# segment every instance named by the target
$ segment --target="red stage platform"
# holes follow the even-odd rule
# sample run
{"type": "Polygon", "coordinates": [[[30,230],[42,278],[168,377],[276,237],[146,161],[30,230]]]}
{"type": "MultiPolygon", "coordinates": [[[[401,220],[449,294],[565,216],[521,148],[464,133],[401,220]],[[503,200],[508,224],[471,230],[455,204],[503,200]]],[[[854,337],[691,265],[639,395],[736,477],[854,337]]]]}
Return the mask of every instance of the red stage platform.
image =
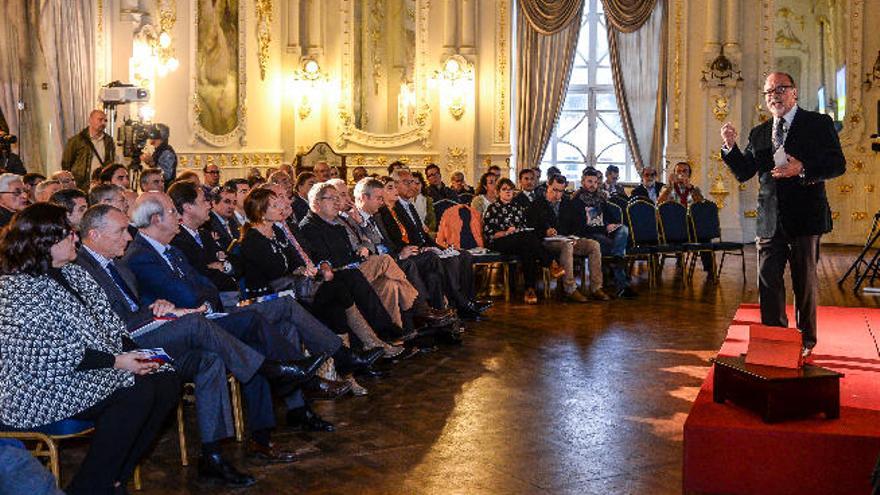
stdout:
{"type": "MultiPolygon", "coordinates": [[[[762,494],[870,494],[870,476],[880,451],[880,356],[877,345],[880,340],[880,309],[820,307],[818,311],[819,342],[809,362],[846,374],[841,380],[840,419],[827,421],[821,417],[775,424],[764,424],[758,415],[731,404],[715,404],[712,398],[712,371],[706,378],[684,425],[684,451],[683,480],[685,493],[762,494]]],[[[724,356],[737,356],[747,351],[748,325],[761,322],[758,305],[751,304],[740,307],[718,354],[724,356]]],[[[789,320],[793,326],[794,318],[789,310],[789,320]]]]}

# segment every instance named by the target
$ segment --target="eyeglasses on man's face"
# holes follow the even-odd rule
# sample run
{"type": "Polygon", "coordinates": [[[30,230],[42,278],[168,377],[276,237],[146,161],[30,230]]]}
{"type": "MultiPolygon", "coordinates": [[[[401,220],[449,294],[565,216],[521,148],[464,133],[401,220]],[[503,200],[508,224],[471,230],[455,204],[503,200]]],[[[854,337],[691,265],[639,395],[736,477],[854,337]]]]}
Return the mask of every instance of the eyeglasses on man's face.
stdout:
{"type": "Polygon", "coordinates": [[[790,85],[780,85],[770,89],[763,90],[762,93],[766,98],[772,95],[782,95],[794,87],[790,85]]]}
{"type": "Polygon", "coordinates": [[[8,194],[17,196],[18,195],[27,194],[27,190],[23,189],[14,189],[10,191],[8,191],[0,192],[0,194],[8,194]]]}

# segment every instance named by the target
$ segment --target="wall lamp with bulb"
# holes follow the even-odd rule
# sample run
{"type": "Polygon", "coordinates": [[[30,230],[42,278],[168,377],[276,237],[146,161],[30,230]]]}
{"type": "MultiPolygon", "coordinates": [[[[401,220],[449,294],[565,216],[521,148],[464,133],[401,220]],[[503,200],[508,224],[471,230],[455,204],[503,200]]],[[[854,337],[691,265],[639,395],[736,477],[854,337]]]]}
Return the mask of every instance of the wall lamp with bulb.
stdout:
{"type": "Polygon", "coordinates": [[[318,100],[321,96],[319,86],[325,81],[327,76],[322,72],[318,61],[313,58],[303,58],[298,69],[295,70],[292,77],[294,82],[294,89],[301,94],[297,112],[300,120],[304,120],[309,117],[313,109],[312,100],[318,100]]]}
{"type": "Polygon", "coordinates": [[[445,97],[450,114],[455,120],[460,120],[466,111],[465,100],[466,91],[474,79],[474,65],[459,54],[452,54],[444,61],[441,69],[434,72],[432,80],[440,85],[441,98],[445,97]]]}

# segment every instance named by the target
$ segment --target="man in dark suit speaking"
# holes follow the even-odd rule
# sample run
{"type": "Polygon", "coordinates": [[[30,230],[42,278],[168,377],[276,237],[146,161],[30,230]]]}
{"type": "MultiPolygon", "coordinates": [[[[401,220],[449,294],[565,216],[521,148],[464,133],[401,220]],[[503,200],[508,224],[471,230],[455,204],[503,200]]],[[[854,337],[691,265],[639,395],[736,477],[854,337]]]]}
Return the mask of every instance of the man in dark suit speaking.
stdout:
{"type": "Polygon", "coordinates": [[[797,106],[797,87],[792,77],[787,73],[775,72],[767,75],[763,91],[766,105],[773,118],[750,130],[748,146],[743,151],[736,145],[737,131],[730,122],[721,127],[723,159],[738,180],[744,182],[757,174],[759,181],[757,231],[757,243],[759,270],[759,297],[763,325],[788,326],[785,310],[785,287],[783,278],[786,262],[790,265],[795,304],[796,326],[802,332],[803,356],[808,357],[817,341],[816,326],[816,308],[818,292],[817,265],[820,235],[832,231],[831,214],[826,195],[824,181],[842,175],[845,171],[845,160],[832,119],[826,115],[805,110],[797,106]]]}

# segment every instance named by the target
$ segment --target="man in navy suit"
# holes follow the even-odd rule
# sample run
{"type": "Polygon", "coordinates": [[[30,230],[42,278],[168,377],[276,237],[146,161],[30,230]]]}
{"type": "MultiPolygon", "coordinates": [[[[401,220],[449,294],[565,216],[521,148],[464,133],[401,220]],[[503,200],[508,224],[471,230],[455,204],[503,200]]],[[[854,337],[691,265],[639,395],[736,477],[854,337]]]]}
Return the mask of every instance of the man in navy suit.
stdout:
{"type": "MultiPolygon", "coordinates": [[[[202,445],[202,455],[199,461],[199,477],[223,482],[227,486],[248,486],[255,482],[254,477],[239,471],[221,456],[218,442],[233,435],[233,425],[226,374],[228,369],[243,385],[242,389],[248,412],[248,425],[252,435],[248,443],[248,454],[277,462],[290,462],[295,459],[292,453],[275,450],[270,440],[270,431],[275,425],[273,407],[268,378],[276,378],[288,371],[290,364],[272,362],[254,348],[246,345],[197,312],[178,308],[169,302],[160,299],[148,306],[139,304],[138,289],[134,276],[123,266],[116,264],[115,259],[122,255],[131,238],[127,230],[128,219],[121,211],[109,205],[96,205],[83,215],[81,235],[82,243],[76,262],[88,271],[107,294],[112,309],[125,323],[136,343],[145,348],[162,347],[174,360],[174,366],[184,379],[195,383],[196,407],[202,445]],[[158,316],[173,315],[177,317],[148,332],[138,333],[158,316]]],[[[324,359],[322,355],[300,362],[301,366],[287,374],[292,375],[283,385],[288,391],[275,390],[283,396],[311,377],[324,359]]],[[[265,343],[273,345],[269,335],[265,343]]]]}
{"type": "Polygon", "coordinates": [[[784,327],[788,325],[785,307],[785,287],[783,278],[786,262],[790,266],[795,303],[797,328],[801,331],[803,343],[802,356],[807,357],[817,342],[816,309],[818,294],[818,279],[816,271],[820,236],[832,230],[831,212],[827,200],[824,181],[840,176],[845,172],[845,160],[833,122],[829,116],[801,109],[797,106],[798,92],[795,81],[788,73],[774,72],[767,76],[764,86],[765,103],[773,118],[751,129],[747,146],[743,152],[737,145],[737,131],[731,123],[724,124],[721,129],[723,159],[738,180],[743,183],[758,174],[759,183],[757,229],[757,241],[759,268],[759,297],[763,324],[784,327]]]}
{"type": "MultiPolygon", "coordinates": [[[[223,311],[218,290],[208,278],[196,271],[180,251],[169,244],[179,230],[179,214],[167,194],[155,192],[142,194],[135,203],[131,214],[132,224],[140,230],[122,260],[135,276],[141,289],[141,304],[149,305],[158,299],[164,299],[181,308],[205,308],[208,314],[223,311]]],[[[317,331],[319,323],[290,298],[283,297],[264,303],[254,304],[244,308],[229,308],[229,313],[214,320],[220,326],[245,342],[256,337],[253,332],[248,332],[238,320],[245,314],[256,312],[261,324],[279,331],[293,344],[301,338],[312,353],[323,353],[333,356],[339,371],[356,371],[368,368],[382,353],[370,352],[363,354],[352,353],[342,345],[340,339],[325,327],[323,332],[317,331]],[[299,333],[297,323],[314,331],[299,333]]],[[[312,430],[334,431],[333,425],[320,419],[305,402],[298,392],[285,399],[288,407],[287,423],[312,430]]],[[[339,383],[336,390],[338,396],[349,390],[339,383]]]]}

